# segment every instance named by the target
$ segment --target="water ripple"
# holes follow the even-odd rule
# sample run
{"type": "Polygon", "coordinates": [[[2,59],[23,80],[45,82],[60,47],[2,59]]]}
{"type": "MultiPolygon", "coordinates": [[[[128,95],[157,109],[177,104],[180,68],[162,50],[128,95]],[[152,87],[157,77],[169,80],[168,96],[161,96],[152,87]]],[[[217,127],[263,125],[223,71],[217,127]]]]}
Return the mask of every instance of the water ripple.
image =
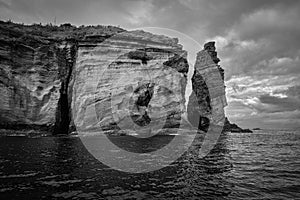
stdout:
{"type": "MultiPolygon", "coordinates": [[[[300,198],[300,132],[270,131],[260,131],[252,134],[246,133],[230,133],[223,135],[211,153],[202,159],[198,159],[197,153],[201,144],[197,143],[189,151],[169,166],[160,170],[143,174],[129,174],[113,170],[94,159],[83,146],[79,138],[58,138],[52,137],[31,139],[23,137],[0,138],[0,192],[0,199],[109,199],[295,199],[300,198]]],[[[161,163],[167,158],[149,157],[141,162],[151,162],[155,159],[161,159],[161,163]]]]}

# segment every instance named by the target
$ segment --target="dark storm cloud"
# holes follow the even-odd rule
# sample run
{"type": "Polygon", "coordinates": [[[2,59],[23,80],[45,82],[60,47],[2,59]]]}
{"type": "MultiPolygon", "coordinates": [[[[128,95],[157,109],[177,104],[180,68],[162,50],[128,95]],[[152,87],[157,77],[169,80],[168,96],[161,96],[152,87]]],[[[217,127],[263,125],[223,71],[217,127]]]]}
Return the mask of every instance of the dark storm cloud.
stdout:
{"type": "Polygon", "coordinates": [[[289,111],[300,110],[300,101],[298,98],[292,97],[284,97],[282,98],[274,96],[267,95],[263,95],[259,97],[259,99],[262,104],[266,104],[269,106],[273,107],[272,109],[268,110],[267,109],[264,111],[270,112],[274,112],[289,111]]]}
{"type": "Polygon", "coordinates": [[[1,0],[0,3],[0,9],[1,7],[4,8],[9,9],[10,8],[9,4],[8,4],[4,1],[1,0]]]}
{"type": "Polygon", "coordinates": [[[300,21],[298,20],[300,17],[300,2],[295,2],[270,4],[269,6],[263,7],[253,11],[249,14],[242,15],[236,23],[231,27],[229,29],[226,35],[220,36],[220,43],[223,39],[223,51],[221,52],[222,56],[230,58],[230,62],[226,63],[227,72],[227,80],[233,76],[241,73],[250,75],[254,74],[258,71],[260,73],[272,74],[300,73],[299,64],[299,50],[300,42],[298,38],[300,38],[300,21]],[[286,63],[275,62],[284,60],[284,59],[288,62],[286,63]],[[278,69],[278,67],[283,69],[285,70],[278,69]]]}
{"type": "Polygon", "coordinates": [[[296,85],[291,87],[290,87],[285,91],[282,93],[288,96],[298,98],[300,101],[300,85],[296,85]]]}

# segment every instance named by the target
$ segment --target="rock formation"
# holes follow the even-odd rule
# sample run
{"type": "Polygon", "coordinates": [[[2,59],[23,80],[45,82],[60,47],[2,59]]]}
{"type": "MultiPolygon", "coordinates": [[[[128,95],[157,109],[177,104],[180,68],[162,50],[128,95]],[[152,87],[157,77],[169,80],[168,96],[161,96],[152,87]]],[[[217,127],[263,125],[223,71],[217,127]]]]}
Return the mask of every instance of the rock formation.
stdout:
{"type": "Polygon", "coordinates": [[[139,132],[148,132],[149,129],[143,126],[150,125],[153,133],[155,133],[154,129],[158,130],[163,127],[177,127],[180,123],[181,116],[185,110],[185,101],[184,97],[186,85],[188,68],[186,57],[186,52],[182,50],[182,46],[178,44],[178,40],[162,36],[155,35],[141,31],[134,31],[130,32],[123,32],[109,38],[103,42],[87,41],[79,42],[77,59],[74,70],[75,77],[72,100],[74,121],[76,127],[85,130],[94,130],[101,126],[102,131],[110,132],[139,130],[139,132]]]}
{"type": "Polygon", "coordinates": [[[213,42],[205,44],[204,49],[198,53],[192,82],[193,92],[189,99],[188,108],[185,107],[185,93],[187,82],[188,63],[186,59],[187,54],[182,48],[177,39],[156,35],[142,31],[135,31],[129,32],[119,28],[110,26],[101,26],[75,27],[69,24],[59,26],[23,25],[0,21],[0,89],[2,96],[0,100],[0,129],[31,130],[51,132],[57,134],[65,134],[75,130],[75,127],[84,130],[93,130],[100,127],[104,131],[108,133],[123,130],[137,130],[147,135],[149,129],[143,127],[152,123],[152,134],[156,134],[155,130],[162,128],[175,128],[179,126],[182,116],[187,111],[188,120],[194,125],[205,131],[211,122],[220,123],[224,118],[223,108],[226,104],[224,85],[224,71],[218,64],[219,60],[213,42]]]}
{"type": "Polygon", "coordinates": [[[101,33],[102,38],[124,30],[110,26],[106,27],[102,26],[92,27],[81,27],[77,28],[63,25],[59,27],[55,26],[27,25],[29,26],[0,21],[0,91],[2,95],[0,99],[0,129],[25,130],[32,130],[49,132],[64,133],[68,132],[70,119],[69,109],[72,89],[71,80],[73,64],[75,60],[77,51],[77,42],[84,39],[89,35],[101,33]]]}
{"type": "MultiPolygon", "coordinates": [[[[193,126],[198,126],[199,129],[206,132],[209,126],[214,120],[214,124],[216,124],[223,123],[225,116],[223,108],[227,105],[225,93],[224,80],[224,70],[217,63],[221,60],[217,57],[217,53],[215,50],[215,42],[209,42],[204,45],[204,50],[200,51],[197,55],[194,73],[192,79],[192,87],[193,91],[189,99],[187,111],[188,113],[188,119],[193,126]],[[212,108],[214,105],[214,110],[212,108]]],[[[219,125],[223,127],[223,124],[219,125]]]]}
{"type": "Polygon", "coordinates": [[[244,129],[233,123],[233,124],[229,122],[228,117],[227,119],[226,117],[225,122],[223,129],[225,132],[229,132],[242,133],[253,133],[253,131],[249,129],[244,129]]]}

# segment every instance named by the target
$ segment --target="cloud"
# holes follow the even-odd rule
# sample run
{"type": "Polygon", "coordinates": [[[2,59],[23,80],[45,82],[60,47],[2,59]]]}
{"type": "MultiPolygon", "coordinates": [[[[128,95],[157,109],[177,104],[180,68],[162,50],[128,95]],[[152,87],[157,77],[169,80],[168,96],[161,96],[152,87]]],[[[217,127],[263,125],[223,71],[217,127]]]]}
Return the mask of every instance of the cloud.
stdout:
{"type": "Polygon", "coordinates": [[[296,86],[289,87],[284,93],[289,96],[296,97],[299,99],[300,99],[300,85],[294,85],[296,86]]]}
{"type": "Polygon", "coordinates": [[[300,109],[300,99],[293,97],[282,97],[267,95],[262,95],[259,97],[260,103],[261,103],[268,108],[268,107],[271,108],[264,111],[266,112],[277,112],[288,111],[292,111],[300,109]]]}
{"type": "Polygon", "coordinates": [[[279,128],[294,128],[299,127],[299,115],[290,114],[300,111],[300,91],[299,78],[288,75],[278,76],[272,76],[264,75],[259,77],[253,76],[245,76],[241,75],[232,77],[226,84],[226,90],[228,103],[228,107],[226,108],[226,112],[230,120],[239,124],[245,127],[250,127],[279,128]],[[281,116],[282,122],[279,122],[281,116]],[[296,120],[295,117],[298,117],[296,120]]]}
{"type": "Polygon", "coordinates": [[[199,10],[201,8],[201,4],[202,6],[205,2],[206,1],[198,0],[178,0],[178,2],[184,6],[185,6],[190,9],[193,10],[199,10]]]}
{"type": "MultiPolygon", "coordinates": [[[[250,74],[258,69],[259,69],[261,73],[266,73],[270,74],[270,68],[279,64],[281,68],[292,68],[298,72],[300,70],[294,66],[299,65],[299,60],[300,50],[299,52],[300,41],[296,38],[300,38],[300,21],[298,20],[300,17],[300,4],[288,7],[280,5],[272,7],[256,10],[247,15],[242,15],[239,21],[234,24],[227,32],[226,35],[218,36],[215,37],[218,45],[220,44],[221,49],[220,53],[222,57],[225,57],[225,70],[228,71],[227,75],[227,79],[230,79],[234,75],[243,73],[246,74],[250,74]],[[282,61],[288,62],[284,64],[282,61]]],[[[278,71],[273,73],[282,73],[278,71]]],[[[283,74],[286,71],[282,71],[283,74]]]]}
{"type": "Polygon", "coordinates": [[[123,3],[125,10],[128,12],[129,16],[127,18],[131,24],[136,25],[148,24],[151,23],[152,19],[152,14],[154,7],[153,2],[152,0],[148,1],[150,0],[146,1],[128,1],[123,3]]]}
{"type": "Polygon", "coordinates": [[[10,8],[11,4],[11,0],[0,0],[0,9],[2,7],[8,9],[10,8]]]}

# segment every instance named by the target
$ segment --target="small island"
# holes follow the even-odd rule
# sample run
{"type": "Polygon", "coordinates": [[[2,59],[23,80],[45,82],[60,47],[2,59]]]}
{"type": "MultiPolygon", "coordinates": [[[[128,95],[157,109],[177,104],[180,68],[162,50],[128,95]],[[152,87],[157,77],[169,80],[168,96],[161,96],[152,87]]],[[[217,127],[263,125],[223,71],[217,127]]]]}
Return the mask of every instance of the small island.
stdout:
{"type": "Polygon", "coordinates": [[[263,130],[260,128],[253,128],[252,130],[256,131],[257,130],[263,130]]]}
{"type": "Polygon", "coordinates": [[[253,133],[253,131],[249,129],[244,129],[233,123],[229,123],[231,122],[227,119],[229,118],[226,118],[225,121],[223,129],[224,132],[239,133],[253,133]]]}

